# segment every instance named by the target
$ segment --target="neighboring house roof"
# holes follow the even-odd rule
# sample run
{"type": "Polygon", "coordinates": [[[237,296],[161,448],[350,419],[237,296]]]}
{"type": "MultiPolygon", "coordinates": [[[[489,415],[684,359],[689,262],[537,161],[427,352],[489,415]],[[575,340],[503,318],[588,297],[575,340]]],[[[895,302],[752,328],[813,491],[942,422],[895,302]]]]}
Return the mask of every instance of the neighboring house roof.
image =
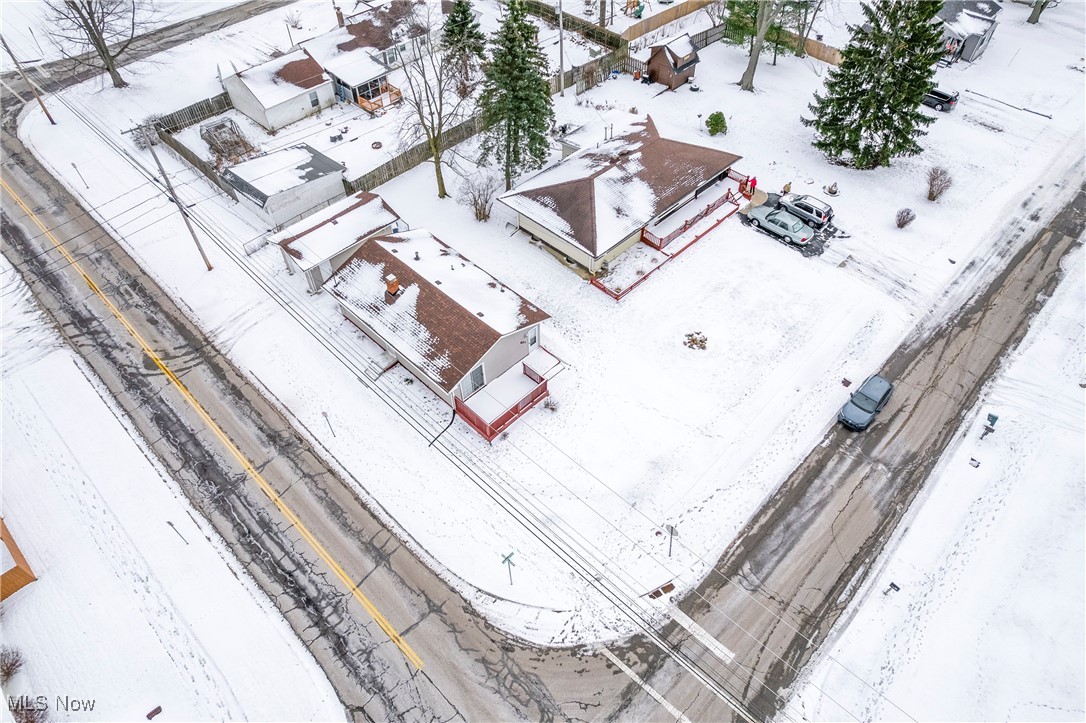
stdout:
{"type": "Polygon", "coordinates": [[[325,69],[347,85],[353,87],[386,76],[390,70],[373,56],[378,50],[372,47],[350,47],[346,50],[342,49],[352,39],[347,28],[337,28],[332,31],[305,42],[304,46],[325,69]]]}
{"type": "Polygon", "coordinates": [[[654,43],[651,51],[656,54],[658,47],[667,53],[673,72],[681,72],[700,61],[696,50],[688,34],[683,34],[654,43]]]}
{"type": "Polygon", "coordinates": [[[1002,7],[994,0],[946,0],[937,15],[944,21],[944,28],[958,37],[965,38],[974,35],[983,35],[996,21],[997,15],[1002,11],[1002,7]]]}
{"type": "MultiPolygon", "coordinates": [[[[392,0],[347,17],[346,29],[350,38],[337,47],[342,51],[349,51],[358,48],[369,48],[379,51],[391,47],[406,37],[414,37],[425,33],[426,29],[411,23],[412,17],[417,11],[425,13],[426,0],[392,0]]],[[[436,7],[439,18],[441,11],[440,3],[436,7]]]]}
{"type": "Polygon", "coordinates": [[[370,238],[323,286],[403,356],[449,393],[474,368],[485,353],[503,336],[550,318],[547,314],[504,285],[424,229],[370,238]],[[394,274],[403,290],[394,298],[387,296],[385,277],[394,274]]]}
{"type": "Polygon", "coordinates": [[[742,157],[733,154],[660,136],[650,116],[632,123],[629,131],[589,148],[585,148],[526,181],[499,198],[503,203],[547,228],[552,232],[598,257],[641,228],[706,182],[727,169],[742,157]]]}
{"type": "Polygon", "coordinates": [[[289,100],[308,90],[329,82],[321,67],[307,51],[301,49],[286,54],[267,62],[236,73],[236,75],[253,94],[264,108],[270,108],[289,100]]]}
{"type": "Polygon", "coordinates": [[[271,237],[272,242],[277,243],[291,255],[303,271],[310,269],[363,239],[399,220],[400,216],[378,195],[364,191],[336,203],[290,226],[271,237]]]}
{"type": "Polygon", "coordinates": [[[263,206],[271,196],[328,175],[337,173],[342,174],[344,170],[342,165],[305,144],[298,144],[236,165],[224,171],[222,178],[233,187],[263,206]]]}

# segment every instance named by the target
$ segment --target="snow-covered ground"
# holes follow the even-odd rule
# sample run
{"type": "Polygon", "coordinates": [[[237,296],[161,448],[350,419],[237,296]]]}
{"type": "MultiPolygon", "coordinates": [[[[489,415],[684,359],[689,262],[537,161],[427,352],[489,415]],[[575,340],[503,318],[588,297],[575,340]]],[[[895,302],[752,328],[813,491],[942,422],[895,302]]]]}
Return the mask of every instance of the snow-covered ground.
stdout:
{"type": "Polygon", "coordinates": [[[4,645],[18,648],[26,661],[22,672],[3,688],[3,696],[45,696],[52,720],[136,720],[160,705],[168,720],[342,720],[345,713],[323,672],[278,612],[144,447],[110,398],[58,336],[35,305],[29,291],[6,260],[0,258],[3,364],[3,518],[38,579],[3,602],[2,637],[4,645]],[[58,697],[93,701],[93,708],[58,710],[58,697]]]}
{"type": "MultiPolygon", "coordinates": [[[[0,24],[5,39],[18,60],[31,65],[58,59],[62,54],[46,29],[49,24],[49,10],[42,0],[4,0],[0,5],[0,24]]],[[[175,0],[153,3],[154,12],[147,19],[149,30],[197,17],[238,4],[245,0],[175,0]]],[[[0,67],[8,71],[11,61],[6,53],[0,53],[0,67]]]]}
{"type": "Polygon", "coordinates": [[[1084,253],[1081,248],[1064,262],[1064,279],[1013,356],[1008,359],[967,418],[900,533],[843,620],[847,623],[812,669],[795,702],[810,720],[842,720],[848,713],[865,720],[939,720],[1083,720],[1086,710],[1086,665],[1082,654],[1086,630],[1086,507],[1084,503],[1086,386],[1084,322],[1084,253]],[[983,436],[989,413],[998,416],[993,432],[983,436]]]}
{"type": "MultiPolygon", "coordinates": [[[[1042,216],[1028,217],[1045,199],[1054,204],[1075,184],[1054,185],[1082,163],[1084,93],[1081,73],[1067,67],[1080,60],[1084,31],[1082,14],[1052,14],[1039,29],[1023,23],[1029,8],[1007,4],[999,34],[979,64],[941,70],[941,81],[1039,109],[1054,119],[1014,110],[966,93],[956,112],[939,115],[924,142],[926,153],[877,171],[860,172],[829,165],[810,147],[810,132],[797,122],[828,70],[818,61],[782,56],[776,66],[762,62],[753,95],[734,86],[747,62],[742,49],[718,44],[702,50],[697,80],[705,91],[665,93],[622,76],[583,95],[556,99],[558,123],[593,123],[612,107],[650,112],[662,132],[743,155],[737,170],[758,176],[762,188],[814,192],[837,181],[837,221],[852,237],[834,241],[825,256],[808,259],[731,218],[617,304],[505,224],[514,218],[499,206],[486,225],[453,199],[435,199],[432,167],[422,165],[378,190],[413,228],[424,227],[552,315],[542,343],[567,363],[550,385],[557,410],[534,409],[491,447],[460,421],[441,438],[473,466],[528,500],[545,526],[577,536],[578,544],[637,594],[674,578],[680,592],[693,586],[754,511],[830,426],[845,394],[838,379],[862,377],[877,367],[935,306],[981,282],[1005,226],[1014,223],[1028,237],[1042,216]],[[936,204],[925,201],[923,179],[932,164],[949,167],[956,185],[936,204]],[[709,138],[703,118],[717,109],[728,117],[728,135],[709,138]],[[894,213],[904,205],[916,209],[918,220],[904,232],[893,227],[894,213]],[[709,338],[705,351],[683,347],[684,335],[697,330],[709,338]],[[665,524],[678,527],[673,557],[667,559],[665,524]]],[[[38,155],[124,237],[126,245],[241,367],[266,386],[360,483],[360,492],[478,606],[515,633],[537,641],[575,643],[617,634],[630,625],[427,443],[448,422],[450,409],[397,369],[367,385],[322,344],[325,340],[365,368],[373,353],[325,295],[307,296],[299,277],[288,277],[274,247],[241,257],[240,248],[263,232],[193,170],[163,154],[183,198],[217,235],[208,243],[216,271],[205,273],[169,203],[119,156],[86,130],[71,110],[56,103],[60,126],[51,127],[31,108],[20,133],[38,155]],[[431,436],[416,435],[396,414],[397,407],[416,417],[431,436]],[[510,587],[501,558],[516,551],[516,583],[510,587]],[[74,175],[73,162],[84,173],[89,189],[74,175]],[[386,406],[370,386],[392,401],[386,406]]],[[[173,51],[124,92],[89,83],[65,93],[64,100],[149,169],[153,162],[118,133],[155,111],[169,111],[218,91],[203,56],[262,42],[281,22],[274,13],[173,51]]],[[[446,178],[454,195],[463,175],[477,171],[471,141],[457,149],[446,178]]]]}

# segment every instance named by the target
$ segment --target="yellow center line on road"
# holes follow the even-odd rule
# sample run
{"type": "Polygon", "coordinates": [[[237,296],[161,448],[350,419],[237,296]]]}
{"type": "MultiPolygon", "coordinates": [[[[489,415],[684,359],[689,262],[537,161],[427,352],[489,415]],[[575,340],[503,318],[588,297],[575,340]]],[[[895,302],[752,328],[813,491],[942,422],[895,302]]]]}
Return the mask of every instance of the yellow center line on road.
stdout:
{"type": "Polygon", "coordinates": [[[82,268],[79,263],[4,180],[0,178],[0,184],[64,257],[80,274],[93,292],[97,295],[148,356],[178,390],[196,413],[321,559],[335,574],[404,655],[416,668],[421,669],[424,664],[420,658],[332,557],[273,488],[254,467],[175,374],[151,348],[141,335],[82,268]]]}

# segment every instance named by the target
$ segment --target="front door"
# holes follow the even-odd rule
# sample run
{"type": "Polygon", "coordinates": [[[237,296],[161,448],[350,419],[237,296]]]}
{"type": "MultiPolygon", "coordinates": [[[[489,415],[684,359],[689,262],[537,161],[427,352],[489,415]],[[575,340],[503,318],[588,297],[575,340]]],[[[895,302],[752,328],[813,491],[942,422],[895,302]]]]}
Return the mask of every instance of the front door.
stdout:
{"type": "Polygon", "coordinates": [[[528,334],[528,349],[529,353],[539,346],[539,330],[538,326],[529,327],[528,334]]]}

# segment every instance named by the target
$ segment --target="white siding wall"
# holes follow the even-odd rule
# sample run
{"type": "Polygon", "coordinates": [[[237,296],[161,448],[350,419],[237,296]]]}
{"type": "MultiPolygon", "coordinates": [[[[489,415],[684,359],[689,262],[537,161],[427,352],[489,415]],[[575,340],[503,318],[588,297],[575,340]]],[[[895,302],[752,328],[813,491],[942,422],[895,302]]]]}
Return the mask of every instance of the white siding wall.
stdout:
{"type": "Polygon", "coordinates": [[[603,254],[598,261],[598,265],[602,265],[603,262],[612,260],[614,259],[640,241],[643,230],[639,229],[614,247],[603,254]]]}
{"type": "Polygon", "coordinates": [[[600,270],[604,263],[613,259],[640,241],[641,233],[640,228],[598,257],[594,257],[586,251],[566,241],[526,216],[518,214],[520,226],[526,231],[561,253],[573,260],[594,274],[600,270]]]}
{"type": "Polygon", "coordinates": [[[593,272],[598,269],[593,268],[595,261],[587,251],[566,241],[531,219],[522,214],[518,215],[521,228],[551,247],[593,272]]]}
{"type": "MultiPolygon", "coordinates": [[[[328,277],[347,261],[364,242],[365,238],[351,245],[342,251],[328,259],[327,274],[324,273],[324,264],[319,264],[306,271],[306,276],[309,287],[310,293],[319,293],[323,284],[327,281],[328,277]]],[[[389,224],[367,236],[366,238],[390,233],[394,224],[389,224]]]]}
{"type": "Polygon", "coordinates": [[[502,337],[485,353],[482,359],[488,383],[521,362],[528,355],[527,334],[527,328],[502,337]]]}
{"type": "Polygon", "coordinates": [[[276,130],[331,106],[335,99],[334,90],[330,80],[316,87],[308,89],[299,89],[299,95],[289,100],[267,109],[266,114],[267,120],[270,125],[266,126],[271,130],[276,130]],[[309,94],[317,91],[319,107],[312,107],[309,94]]]}
{"type": "Polygon", "coordinates": [[[309,214],[346,195],[341,174],[333,173],[271,196],[265,204],[266,215],[271,218],[274,225],[280,226],[309,214]]]}
{"type": "Polygon", "coordinates": [[[223,78],[223,84],[235,108],[267,129],[272,130],[265,109],[240,78],[235,75],[230,75],[223,78]]]}

